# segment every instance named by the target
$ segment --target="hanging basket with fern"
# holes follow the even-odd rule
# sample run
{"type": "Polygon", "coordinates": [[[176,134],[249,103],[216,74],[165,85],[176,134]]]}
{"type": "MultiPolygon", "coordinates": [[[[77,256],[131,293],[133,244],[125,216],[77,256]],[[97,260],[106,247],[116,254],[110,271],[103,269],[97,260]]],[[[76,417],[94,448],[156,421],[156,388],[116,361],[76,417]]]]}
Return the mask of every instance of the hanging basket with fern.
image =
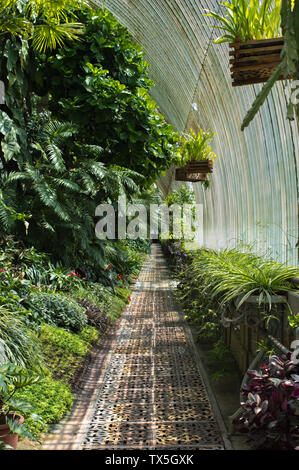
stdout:
{"type": "Polygon", "coordinates": [[[205,131],[202,128],[197,134],[190,128],[190,133],[185,135],[181,143],[180,154],[182,166],[176,170],[176,174],[175,177],[176,181],[188,181],[193,182],[208,181],[208,175],[212,173],[214,160],[216,156],[209,145],[215,134],[209,130],[205,131]]]}
{"type": "MultiPolygon", "coordinates": [[[[281,14],[282,4],[280,0],[232,0],[229,2],[220,2],[218,11],[205,10],[208,12],[203,16],[213,18],[214,22],[206,26],[222,31],[222,35],[213,41],[216,44],[229,43],[230,49],[230,68],[233,87],[267,82],[282,61],[281,53],[284,47],[284,40],[281,25],[281,14]],[[224,16],[221,16],[221,11],[225,12],[224,16]],[[219,9],[223,6],[223,10],[219,9]]],[[[277,79],[284,79],[283,75],[277,79]]]]}

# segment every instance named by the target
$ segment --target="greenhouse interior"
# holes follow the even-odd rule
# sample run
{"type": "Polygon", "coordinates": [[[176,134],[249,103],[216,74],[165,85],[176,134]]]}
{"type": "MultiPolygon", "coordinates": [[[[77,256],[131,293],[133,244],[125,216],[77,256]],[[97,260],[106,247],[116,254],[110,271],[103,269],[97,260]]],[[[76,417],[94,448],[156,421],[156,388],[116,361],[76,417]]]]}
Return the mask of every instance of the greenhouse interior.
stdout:
{"type": "Polygon", "coordinates": [[[299,451],[299,0],[0,0],[0,451],[96,451],[103,463],[131,466],[199,464],[203,450],[217,456],[219,451],[299,451]]]}

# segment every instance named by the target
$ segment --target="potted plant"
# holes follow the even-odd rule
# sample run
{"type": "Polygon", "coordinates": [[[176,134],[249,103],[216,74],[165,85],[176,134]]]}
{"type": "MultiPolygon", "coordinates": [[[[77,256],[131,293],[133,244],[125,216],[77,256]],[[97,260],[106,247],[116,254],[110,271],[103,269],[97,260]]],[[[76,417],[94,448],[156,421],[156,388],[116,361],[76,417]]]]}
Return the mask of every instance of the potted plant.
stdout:
{"type": "Polygon", "coordinates": [[[208,177],[207,175],[213,172],[213,168],[214,160],[216,157],[209,144],[210,144],[215,134],[209,130],[205,131],[202,129],[196,134],[191,128],[189,134],[185,134],[181,141],[181,146],[179,150],[179,154],[182,167],[176,170],[176,181],[189,181],[193,182],[202,181],[208,182],[208,177]]]}
{"type": "MultiPolygon", "coordinates": [[[[227,11],[224,17],[215,12],[208,10],[207,16],[214,18],[216,21],[216,28],[225,32],[213,42],[217,44],[229,42],[230,49],[230,64],[233,86],[239,86],[266,82],[277,68],[282,61],[281,54],[284,44],[284,39],[281,35],[281,0],[239,0],[232,0],[222,4],[227,11]]],[[[283,73],[279,79],[284,79],[283,73]]]]}
{"type": "MultiPolygon", "coordinates": [[[[44,378],[31,371],[15,364],[9,362],[4,364],[0,365],[0,449],[16,449],[19,436],[28,437],[35,440],[37,439],[28,428],[24,421],[24,417],[19,413],[24,413],[28,414],[31,408],[30,404],[21,401],[14,398],[15,393],[19,390],[27,386],[41,382],[44,378]]],[[[40,420],[39,416],[32,414],[29,416],[35,420],[40,420]]]]}

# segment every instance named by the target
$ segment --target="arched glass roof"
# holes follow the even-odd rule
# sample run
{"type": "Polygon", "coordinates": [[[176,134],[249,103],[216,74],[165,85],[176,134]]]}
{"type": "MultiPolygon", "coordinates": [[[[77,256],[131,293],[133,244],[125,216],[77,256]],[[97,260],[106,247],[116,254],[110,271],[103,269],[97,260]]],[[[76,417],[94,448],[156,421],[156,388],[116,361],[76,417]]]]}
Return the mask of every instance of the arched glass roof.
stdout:
{"type": "MultiPolygon", "coordinates": [[[[144,49],[146,59],[150,65],[150,75],[156,85],[152,91],[152,95],[169,122],[180,132],[188,131],[191,126],[196,130],[202,127],[215,131],[214,148],[218,158],[215,163],[211,186],[206,191],[199,182],[193,185],[197,200],[204,205],[204,245],[213,248],[224,248],[242,243],[254,245],[255,249],[262,250],[270,249],[274,258],[289,264],[298,264],[298,249],[296,245],[298,238],[298,167],[299,145],[297,124],[286,119],[287,97],[287,81],[278,82],[255,119],[245,131],[241,133],[241,123],[262,85],[252,85],[232,88],[229,67],[229,48],[227,44],[216,45],[212,42],[219,34],[217,30],[203,26],[207,24],[213,25],[213,20],[203,16],[204,9],[219,10],[221,1],[216,0],[107,0],[98,4],[110,10],[123,25],[127,27],[134,38],[144,49]]],[[[183,183],[174,182],[174,169],[161,179],[160,184],[165,193],[183,183]]]]}

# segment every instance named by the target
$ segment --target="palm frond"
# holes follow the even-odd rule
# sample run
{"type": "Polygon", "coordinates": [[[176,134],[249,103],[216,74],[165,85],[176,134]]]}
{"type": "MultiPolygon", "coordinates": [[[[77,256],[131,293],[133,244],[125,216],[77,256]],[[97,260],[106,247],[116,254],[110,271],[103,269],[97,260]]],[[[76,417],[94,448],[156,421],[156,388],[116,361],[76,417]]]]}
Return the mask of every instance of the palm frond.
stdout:
{"type": "Polygon", "coordinates": [[[69,23],[57,24],[56,22],[48,20],[45,24],[35,26],[32,37],[32,44],[34,49],[42,54],[48,50],[51,51],[59,47],[63,46],[65,40],[79,40],[82,33],[82,24],[78,23],[69,23]]]}

